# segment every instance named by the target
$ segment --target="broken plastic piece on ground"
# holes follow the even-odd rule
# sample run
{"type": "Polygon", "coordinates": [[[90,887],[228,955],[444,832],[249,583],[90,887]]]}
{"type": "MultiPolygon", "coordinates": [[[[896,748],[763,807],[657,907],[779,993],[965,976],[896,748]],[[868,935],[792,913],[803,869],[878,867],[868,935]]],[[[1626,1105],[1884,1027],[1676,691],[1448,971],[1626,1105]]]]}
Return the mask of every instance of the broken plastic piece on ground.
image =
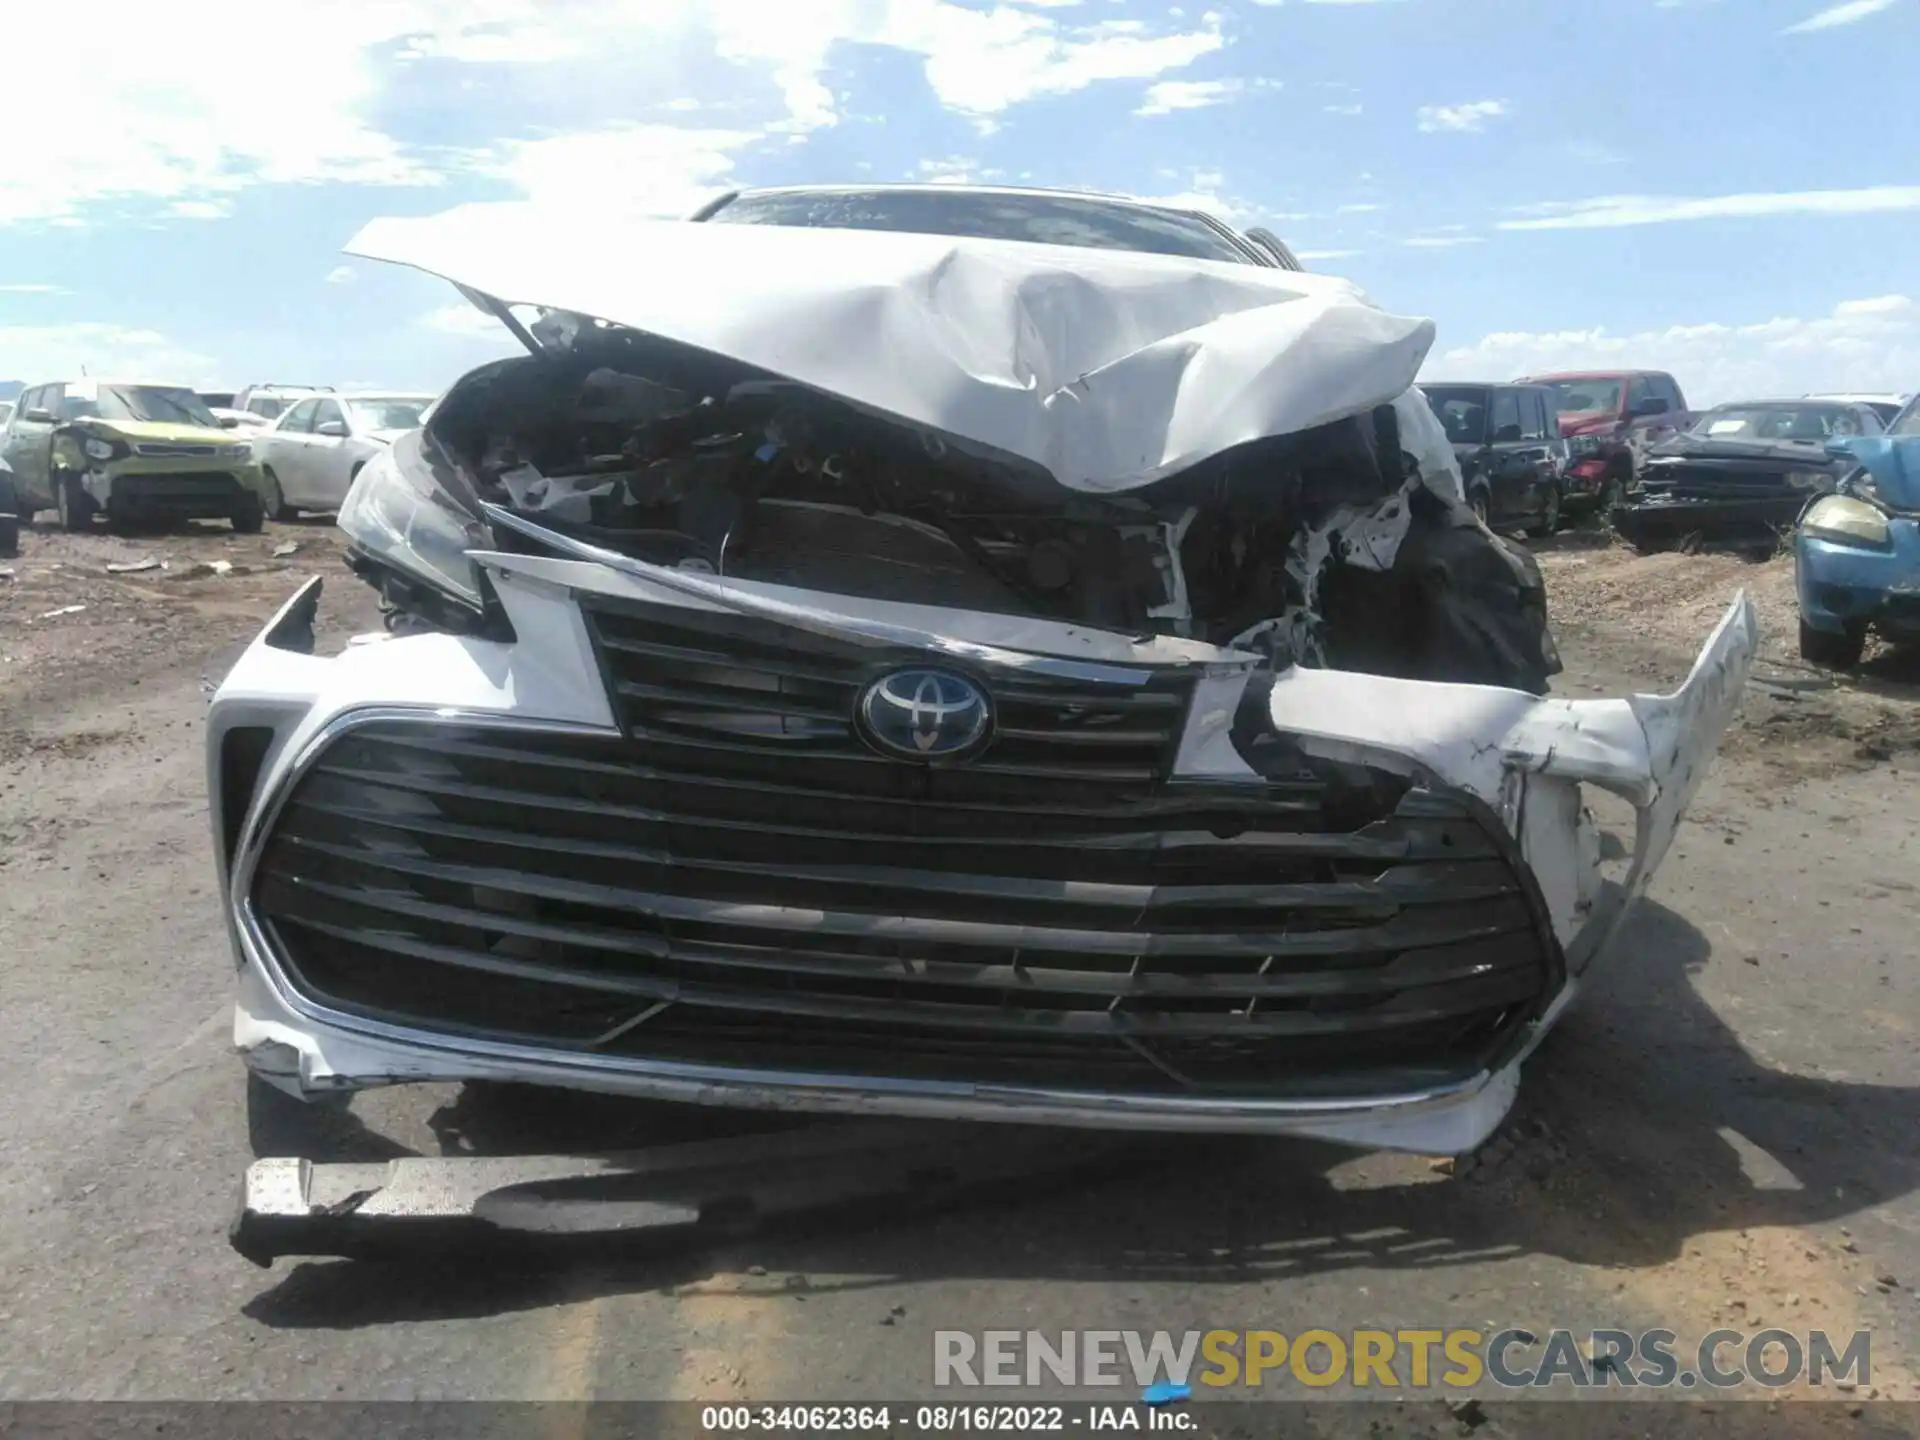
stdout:
{"type": "Polygon", "coordinates": [[[148,556],[129,562],[108,563],[105,568],[108,573],[117,574],[137,573],[166,567],[166,562],[158,557],[148,556]]]}
{"type": "Polygon", "coordinates": [[[858,1122],[820,1125],[599,1155],[409,1157],[384,1163],[317,1163],[291,1158],[259,1159],[249,1167],[229,1237],[237,1252],[263,1267],[286,1256],[416,1257],[424,1247],[506,1243],[545,1244],[669,1241],[677,1246],[736,1236],[770,1222],[822,1214],[844,1217],[871,1205],[886,1215],[993,1192],[1001,1182],[1024,1199],[1045,1176],[1062,1179],[1121,1159],[1140,1143],[1130,1137],[1088,1134],[1065,1136],[1051,1129],[858,1122]]]}
{"type": "Polygon", "coordinates": [[[291,556],[298,552],[300,546],[298,541],[289,540],[275,547],[271,554],[276,558],[283,558],[291,556]]]}
{"type": "Polygon", "coordinates": [[[67,615],[79,613],[87,609],[85,604],[75,604],[58,608],[40,615],[40,619],[47,620],[67,615]]]}

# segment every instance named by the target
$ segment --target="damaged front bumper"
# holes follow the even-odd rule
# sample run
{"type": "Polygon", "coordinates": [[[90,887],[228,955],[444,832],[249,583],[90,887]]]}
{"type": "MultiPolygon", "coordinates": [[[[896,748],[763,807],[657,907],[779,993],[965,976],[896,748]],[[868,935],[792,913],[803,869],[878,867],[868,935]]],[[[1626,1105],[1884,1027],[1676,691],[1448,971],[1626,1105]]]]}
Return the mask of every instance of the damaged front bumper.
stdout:
{"type": "Polygon", "coordinates": [[[1770,538],[1793,527],[1810,496],[1798,490],[1772,496],[1719,497],[1639,491],[1609,512],[1613,528],[1636,549],[1655,549],[1675,544],[1690,536],[1726,540],[1770,538]]]}
{"type": "Polygon", "coordinates": [[[425,633],[313,656],[314,581],[250,646],[213,699],[209,792],[240,982],[234,1038],[256,1074],[301,1096],[413,1080],[505,1080],[738,1107],[1020,1121],[1091,1127],[1292,1134],[1433,1153],[1472,1149],[1511,1105],[1521,1062],[1560,1014],[1664,854],[1736,704],[1758,642],[1751,604],[1737,597],[1674,695],[1571,702],[1502,689],[1293,668],[1251,692],[1252,660],[1176,638],[1135,641],[1078,626],[662,575],[648,567],[488,553],[475,555],[513,628],[511,642],[425,633]],[[823,704],[851,654],[859,672],[917,661],[977,677],[999,704],[996,746],[977,766],[922,767],[837,748],[847,720],[823,704]],[[1625,796],[1639,817],[1625,880],[1606,887],[1584,783],[1625,796]]]}

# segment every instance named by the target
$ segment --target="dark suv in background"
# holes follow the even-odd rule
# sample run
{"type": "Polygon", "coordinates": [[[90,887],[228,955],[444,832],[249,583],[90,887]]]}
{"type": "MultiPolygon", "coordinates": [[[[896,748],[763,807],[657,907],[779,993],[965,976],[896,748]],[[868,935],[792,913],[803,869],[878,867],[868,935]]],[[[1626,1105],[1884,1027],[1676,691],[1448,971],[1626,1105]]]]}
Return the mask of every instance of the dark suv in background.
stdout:
{"type": "Polygon", "coordinates": [[[1562,472],[1566,450],[1559,439],[1553,392],[1540,385],[1465,382],[1424,384],[1420,387],[1451,441],[1462,472],[1468,503],[1491,529],[1525,528],[1532,535],[1548,535],[1559,527],[1562,511],[1562,472]]]}

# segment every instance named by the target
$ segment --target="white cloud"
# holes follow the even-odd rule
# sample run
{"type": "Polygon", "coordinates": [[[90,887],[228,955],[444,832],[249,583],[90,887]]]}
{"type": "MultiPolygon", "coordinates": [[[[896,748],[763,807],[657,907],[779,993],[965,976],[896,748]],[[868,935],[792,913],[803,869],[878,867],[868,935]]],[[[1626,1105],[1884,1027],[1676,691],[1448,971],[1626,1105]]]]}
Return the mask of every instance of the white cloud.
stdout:
{"type": "Polygon", "coordinates": [[[563,9],[535,0],[491,0],[486,20],[460,24],[451,0],[434,0],[442,21],[434,38],[413,42],[414,52],[473,61],[546,60],[608,54],[643,37],[704,35],[720,58],[754,66],[768,73],[783,97],[790,124],[811,127],[835,122],[834,98],[822,80],[833,46],[845,42],[883,46],[923,57],[926,80],[947,107],[978,116],[993,116],[1028,98],[1072,92],[1103,80],[1149,80],[1224,47],[1220,15],[1208,10],[1195,28],[1159,31],[1140,20],[1077,21],[1063,0],[979,9],[951,0],[652,0],[641,6],[622,0],[578,0],[563,9]]]}
{"type": "Polygon", "coordinates": [[[210,387],[218,382],[214,360],[155,331],[101,322],[80,321],[40,326],[0,326],[0,356],[4,356],[8,373],[32,383],[79,375],[84,371],[92,376],[151,379],[210,387]]]}
{"type": "MultiPolygon", "coordinates": [[[[643,202],[650,209],[675,213],[693,184],[724,176],[745,140],[702,126],[676,140],[664,127],[598,124],[469,155],[450,148],[410,149],[374,120],[399,85],[430,97],[444,67],[576,67],[554,74],[558,93],[592,92],[582,78],[618,76],[626,93],[653,80],[675,111],[726,105],[755,133],[798,134],[839,121],[838,100],[825,82],[834,48],[846,42],[890,48],[916,57],[937,99],[985,132],[1013,105],[1110,81],[1152,81],[1226,46],[1222,16],[1157,22],[1105,20],[1065,0],[1010,0],[985,10],[957,0],[575,0],[369,0],[353,5],[269,9],[236,24],[231,6],[206,0],[115,10],[112,42],[87,49],[84,103],[75,103],[71,67],[14,65],[6,94],[15,114],[59,117],[12,153],[0,176],[0,223],[83,224],[99,219],[209,218],[228,213],[235,195],[254,184],[430,185],[472,161],[485,171],[580,195],[578,158],[593,150],[639,157],[666,188],[643,202]],[[741,67],[719,95],[686,94],[684,81],[703,58],[741,67]]],[[[67,54],[74,39],[70,15],[41,5],[11,16],[4,44],[10,56],[67,54]]]]}
{"type": "Polygon", "coordinates": [[[1143,117],[1166,115],[1178,111],[1202,108],[1226,102],[1243,89],[1243,82],[1237,79],[1205,81],[1159,81],[1149,86],[1141,104],[1133,113],[1143,117]]]}
{"type": "Polygon", "coordinates": [[[41,283],[0,283],[0,293],[23,294],[60,295],[70,293],[62,287],[41,283]]]}
{"type": "Polygon", "coordinates": [[[1493,99],[1448,106],[1421,106],[1417,114],[1417,128],[1427,133],[1446,132],[1475,133],[1482,131],[1488,121],[1504,117],[1510,112],[1506,100],[1493,99]]]}
{"type": "Polygon", "coordinates": [[[1920,209],[1920,186],[1885,185],[1860,189],[1740,194],[1700,198],[1639,195],[1615,195],[1521,207],[1518,218],[1500,221],[1500,229],[1533,230],[1612,228],[1725,218],[1757,218],[1799,214],[1852,215],[1920,209]]]}
{"type": "Polygon", "coordinates": [[[1297,259],[1305,263],[1351,257],[1363,252],[1350,249],[1328,249],[1324,250],[1299,250],[1294,252],[1297,259]]]}
{"type": "Polygon", "coordinates": [[[1482,237],[1469,234],[1455,233],[1413,236],[1402,239],[1400,243],[1405,247],[1434,249],[1456,247],[1483,243],[1482,237]]]}
{"type": "Polygon", "coordinates": [[[1890,8],[1897,0],[1846,0],[1841,3],[1822,10],[1784,29],[1781,33],[1790,34],[1813,32],[1852,24],[1890,8]]]}
{"type": "Polygon", "coordinates": [[[1225,46],[1219,16],[1209,11],[1198,29],[1150,35],[1123,22],[1109,22],[1069,33],[1047,18],[1004,9],[982,12],[921,0],[896,0],[896,9],[914,13],[881,41],[924,54],[927,81],[947,107],[984,116],[996,115],[1026,99],[1078,91],[1101,81],[1150,79],[1185,66],[1225,46]]]}
{"type": "Polygon", "coordinates": [[[533,203],[562,207],[579,206],[604,215],[616,207],[631,215],[682,217],[728,185],[738,151],[764,138],[752,130],[699,129],[641,124],[565,134],[537,140],[507,142],[488,160],[476,161],[477,168],[509,182],[533,203]],[[621,199],[616,202],[609,195],[608,176],[618,176],[621,199]]]}
{"type": "Polygon", "coordinates": [[[1676,376],[1693,405],[1822,391],[1901,392],[1912,388],[1912,377],[1920,371],[1920,304],[1901,294],[1842,301],[1823,317],[1775,318],[1756,322],[1684,324],[1630,334],[1615,334],[1602,327],[1546,333],[1513,332],[1489,334],[1474,344],[1440,351],[1429,362],[1427,378],[1496,378],[1565,369],[1615,365],[1668,370],[1676,376]]]}
{"type": "Polygon", "coordinates": [[[1363,114],[1364,108],[1363,104],[1355,103],[1351,104],[1330,104],[1322,107],[1324,112],[1328,114],[1345,117],[1355,117],[1363,114]]]}
{"type": "Polygon", "coordinates": [[[914,168],[913,178],[920,182],[938,184],[966,184],[995,183],[1004,179],[1004,171],[984,166],[976,159],[960,156],[949,156],[941,158],[920,160],[914,168]]]}
{"type": "Polygon", "coordinates": [[[184,217],[207,218],[224,212],[225,198],[251,183],[337,181],[379,185],[430,183],[434,172],[363,119],[377,88],[368,50],[401,34],[412,4],[356,5],[329,11],[323,21],[300,7],[236,21],[232,6],[208,0],[177,0],[167,5],[120,6],[112,11],[110,41],[84,45],[84,83],[78,92],[71,63],[29,63],[29,59],[75,55],[74,16],[56,6],[11,7],[6,36],[8,103],[14,114],[43,117],[31,143],[13,145],[0,172],[0,225],[25,221],[77,223],[91,206],[133,203],[184,217]]]}
{"type": "Polygon", "coordinates": [[[324,278],[327,284],[345,284],[354,282],[357,278],[357,272],[352,266],[343,264],[331,269],[324,278]]]}
{"type": "Polygon", "coordinates": [[[1899,315],[1910,309],[1914,302],[1904,295],[1888,295],[1844,302],[1836,306],[1834,314],[1842,318],[1882,315],[1899,315]]]}

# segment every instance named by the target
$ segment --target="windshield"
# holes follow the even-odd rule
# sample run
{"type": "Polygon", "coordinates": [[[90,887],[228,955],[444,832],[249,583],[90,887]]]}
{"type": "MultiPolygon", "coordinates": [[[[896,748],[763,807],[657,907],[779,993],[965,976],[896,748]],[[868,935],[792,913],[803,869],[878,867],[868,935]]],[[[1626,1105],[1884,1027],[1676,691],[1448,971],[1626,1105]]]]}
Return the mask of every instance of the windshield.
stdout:
{"type": "Polygon", "coordinates": [[[1558,409],[1563,415],[1571,413],[1617,413],[1621,408],[1623,383],[1620,379],[1600,377],[1540,382],[1554,393],[1558,409]]]}
{"type": "Polygon", "coordinates": [[[8,423],[15,407],[14,402],[0,402],[0,427],[8,423]]]}
{"type": "Polygon", "coordinates": [[[1255,263],[1248,254],[1204,221],[1181,212],[1117,200],[1046,194],[953,191],[871,190],[780,192],[739,196],[709,217],[710,222],[894,231],[1120,250],[1244,264],[1255,263]]]}
{"type": "Polygon", "coordinates": [[[67,419],[96,417],[108,420],[181,424],[217,429],[219,423],[194,391],[181,387],[122,385],[100,385],[92,398],[81,394],[69,394],[63,403],[67,419]]]}
{"type": "Polygon", "coordinates": [[[344,402],[356,431],[401,430],[417,428],[421,422],[421,414],[431,401],[425,397],[365,397],[344,402]]]}
{"type": "Polygon", "coordinates": [[[1781,441],[1818,444],[1830,437],[1862,434],[1864,428],[1853,409],[1831,405],[1784,403],[1780,404],[1721,406],[1704,414],[1690,433],[1695,437],[1717,440],[1781,441]]]}
{"type": "Polygon", "coordinates": [[[1442,386],[1423,387],[1430,408],[1441,423],[1452,444],[1485,444],[1489,391],[1480,387],[1442,386]]]}

